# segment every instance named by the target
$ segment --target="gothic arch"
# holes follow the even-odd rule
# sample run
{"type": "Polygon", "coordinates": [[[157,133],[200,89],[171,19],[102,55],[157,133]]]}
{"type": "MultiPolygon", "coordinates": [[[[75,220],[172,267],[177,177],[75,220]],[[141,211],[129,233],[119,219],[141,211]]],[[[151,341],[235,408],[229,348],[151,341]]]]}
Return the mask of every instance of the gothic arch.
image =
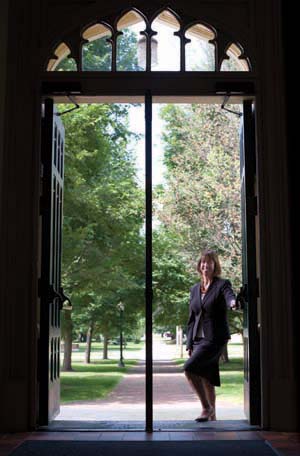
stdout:
{"type": "MultiPolygon", "coordinates": [[[[87,31],[90,30],[88,41],[92,41],[100,37],[99,28],[94,27],[98,24],[108,31],[112,35],[105,40],[110,43],[111,49],[111,64],[110,71],[114,72],[117,71],[116,58],[117,41],[122,34],[122,29],[132,26],[140,21],[139,19],[145,23],[145,29],[140,31],[139,35],[144,36],[146,41],[147,54],[145,71],[151,71],[151,43],[152,37],[156,35],[156,31],[152,29],[152,24],[158,17],[160,22],[168,27],[175,28],[173,34],[179,38],[180,44],[180,72],[190,71],[186,67],[186,46],[191,41],[186,36],[187,31],[199,24],[198,30],[199,38],[203,36],[204,29],[210,30],[214,34],[214,38],[210,37],[209,43],[215,45],[215,53],[214,72],[219,72],[223,62],[229,59],[227,52],[234,58],[236,64],[231,71],[253,71],[253,62],[248,53],[238,39],[225,32],[214,25],[203,20],[201,18],[192,20],[188,18],[181,17],[177,12],[168,7],[163,7],[151,13],[146,13],[139,9],[132,7],[124,10],[114,16],[108,17],[103,17],[79,26],[67,33],[63,37],[61,42],[55,44],[47,53],[44,60],[46,61],[44,68],[47,71],[55,71],[61,61],[66,58],[73,58],[78,72],[85,71],[82,64],[82,47],[87,40],[87,31]],[[122,18],[125,19],[122,23],[122,18]]],[[[197,35],[196,28],[193,35],[197,35]]]]}

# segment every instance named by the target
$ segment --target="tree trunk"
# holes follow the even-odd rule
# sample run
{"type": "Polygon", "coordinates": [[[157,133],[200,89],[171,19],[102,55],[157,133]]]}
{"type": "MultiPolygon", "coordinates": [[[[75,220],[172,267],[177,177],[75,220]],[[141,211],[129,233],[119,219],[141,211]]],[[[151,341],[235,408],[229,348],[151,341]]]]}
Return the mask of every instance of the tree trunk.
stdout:
{"type": "Polygon", "coordinates": [[[221,361],[225,363],[228,363],[229,362],[228,349],[228,344],[226,344],[221,355],[221,361]]]}
{"type": "Polygon", "coordinates": [[[90,361],[91,351],[92,340],[93,330],[93,323],[91,323],[88,329],[87,334],[86,344],[85,357],[85,363],[88,364],[92,361],[90,361]]]}
{"type": "Polygon", "coordinates": [[[73,327],[71,311],[67,310],[65,310],[64,317],[64,352],[63,365],[62,370],[65,371],[72,371],[72,331],[73,327]]]}
{"type": "Polygon", "coordinates": [[[108,359],[108,337],[105,335],[103,335],[103,359],[108,359]]]}

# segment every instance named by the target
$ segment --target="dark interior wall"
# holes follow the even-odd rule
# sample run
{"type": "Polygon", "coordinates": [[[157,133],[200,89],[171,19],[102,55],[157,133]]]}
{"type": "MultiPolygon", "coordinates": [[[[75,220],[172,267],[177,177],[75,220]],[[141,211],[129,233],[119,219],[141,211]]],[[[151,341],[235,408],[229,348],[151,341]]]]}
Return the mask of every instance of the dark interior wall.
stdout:
{"type": "MultiPolygon", "coordinates": [[[[260,91],[258,98],[258,114],[263,121],[259,124],[260,152],[259,172],[263,178],[260,184],[261,238],[262,246],[261,269],[267,272],[261,282],[263,348],[262,353],[263,383],[263,424],[270,429],[294,430],[299,426],[293,401],[297,391],[296,360],[293,348],[299,341],[297,327],[293,327],[295,310],[292,306],[290,273],[292,268],[290,253],[290,219],[295,227],[293,211],[288,212],[288,198],[285,126],[285,107],[283,98],[281,40],[280,2],[272,0],[196,1],[126,2],[118,0],[92,2],[65,0],[61,2],[54,0],[10,0],[8,27],[1,30],[4,37],[0,44],[2,60],[6,60],[7,80],[3,71],[0,77],[0,95],[7,93],[7,104],[0,111],[0,126],[5,133],[0,144],[2,155],[1,195],[1,249],[0,266],[1,320],[0,348],[1,358],[0,397],[1,403],[0,430],[24,430],[34,426],[37,407],[35,383],[36,377],[36,342],[38,331],[37,305],[38,249],[38,204],[39,144],[39,119],[40,69],[52,47],[64,38],[64,33],[71,30],[79,23],[84,25],[94,18],[107,16],[133,5],[147,12],[168,5],[180,14],[187,14],[191,19],[200,18],[238,37],[245,45],[256,65],[260,91]],[[287,265],[282,271],[282,263],[287,265]]],[[[1,19],[5,18],[5,5],[9,2],[1,2],[1,19]]],[[[294,161],[289,159],[290,171],[294,168],[294,161]]]]}
{"type": "MultiPolygon", "coordinates": [[[[7,50],[7,46],[8,6],[8,1],[6,0],[1,4],[0,17],[0,69],[1,67],[0,76],[0,177],[2,170],[2,162],[4,142],[4,124],[5,110],[4,111],[5,102],[4,104],[6,89],[5,91],[6,81],[6,70],[7,50]]],[[[0,188],[0,214],[1,212],[1,200],[2,202],[1,193],[1,185],[0,188]]]]}
{"type": "MultiPolygon", "coordinates": [[[[291,229],[290,234],[291,244],[293,253],[291,266],[292,276],[293,316],[293,322],[295,338],[295,342],[293,347],[296,381],[299,386],[300,382],[300,371],[299,367],[300,353],[300,346],[299,323],[300,319],[299,296],[299,279],[300,269],[299,265],[300,239],[299,235],[300,231],[299,206],[299,176],[298,157],[299,153],[296,144],[298,143],[297,132],[298,117],[295,113],[295,85],[295,60],[294,56],[296,52],[296,19],[293,14],[293,10],[288,2],[281,0],[281,6],[282,28],[282,43],[284,54],[284,84],[286,100],[285,119],[286,117],[287,139],[288,173],[289,187],[289,207],[290,225],[291,229]]],[[[300,392],[298,389],[295,401],[298,405],[298,415],[297,420],[300,424],[300,392]]]]}

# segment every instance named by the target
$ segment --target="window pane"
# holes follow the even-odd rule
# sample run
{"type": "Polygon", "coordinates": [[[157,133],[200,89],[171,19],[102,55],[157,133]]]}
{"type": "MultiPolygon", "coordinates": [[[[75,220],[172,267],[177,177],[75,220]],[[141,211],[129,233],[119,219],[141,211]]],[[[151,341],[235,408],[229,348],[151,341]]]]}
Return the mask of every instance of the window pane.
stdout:
{"type": "Polygon", "coordinates": [[[180,71],[180,40],[178,36],[174,35],[174,32],[179,31],[180,25],[175,16],[168,11],[164,11],[152,22],[152,29],[158,33],[152,39],[152,48],[151,71],[180,71]]]}
{"type": "Polygon", "coordinates": [[[123,16],[119,21],[117,26],[118,30],[123,33],[117,37],[117,71],[142,71],[146,69],[146,51],[145,38],[139,33],[145,29],[145,23],[141,16],[136,11],[130,11],[123,16]],[[144,53],[140,51],[144,49],[144,53]]]}
{"type": "Polygon", "coordinates": [[[56,58],[49,59],[49,61],[47,67],[47,71],[77,71],[77,66],[76,61],[72,58],[67,57],[70,55],[71,51],[68,46],[64,43],[62,43],[55,49],[54,54],[56,58]]]}
{"type": "Polygon", "coordinates": [[[101,24],[96,24],[86,30],[83,34],[83,39],[90,41],[82,46],[82,69],[85,71],[111,71],[111,45],[108,41],[111,35],[110,30],[106,27],[101,24]]]}
{"type": "Polygon", "coordinates": [[[186,37],[192,41],[186,44],[185,51],[186,49],[186,71],[215,71],[215,48],[214,44],[209,42],[215,38],[215,34],[210,30],[206,27],[201,24],[196,24],[188,29],[186,33],[186,37]]]}
{"type": "Polygon", "coordinates": [[[249,67],[248,62],[244,59],[239,59],[239,57],[242,53],[240,49],[237,45],[233,44],[228,48],[226,54],[228,57],[228,59],[224,59],[222,63],[220,71],[249,71],[249,67]]]}
{"type": "Polygon", "coordinates": [[[66,57],[68,58],[66,58],[62,59],[57,66],[56,65],[55,71],[77,71],[77,65],[75,59],[66,57]]]}

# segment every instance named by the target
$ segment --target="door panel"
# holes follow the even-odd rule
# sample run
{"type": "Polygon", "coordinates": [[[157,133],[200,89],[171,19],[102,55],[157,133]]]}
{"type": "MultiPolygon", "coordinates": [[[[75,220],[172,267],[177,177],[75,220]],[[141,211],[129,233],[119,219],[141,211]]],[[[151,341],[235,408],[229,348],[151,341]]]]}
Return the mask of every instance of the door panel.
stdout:
{"type": "Polygon", "coordinates": [[[60,397],[60,312],[63,302],[61,284],[61,242],[62,220],[63,188],[64,136],[64,128],[60,118],[56,113],[52,99],[45,99],[42,122],[42,188],[41,205],[42,227],[42,254],[40,288],[40,301],[41,305],[40,312],[41,329],[39,369],[40,393],[40,409],[39,424],[46,424],[59,413],[60,397]]]}
{"type": "Polygon", "coordinates": [[[245,413],[251,424],[260,425],[260,411],[261,407],[260,400],[260,344],[258,328],[257,308],[258,288],[258,283],[256,267],[256,234],[257,202],[255,185],[256,185],[255,117],[254,112],[254,103],[248,100],[243,102],[243,120],[241,128],[240,147],[241,195],[242,229],[242,267],[243,285],[241,291],[241,296],[243,303],[243,310],[244,368],[244,407],[245,413]]]}

